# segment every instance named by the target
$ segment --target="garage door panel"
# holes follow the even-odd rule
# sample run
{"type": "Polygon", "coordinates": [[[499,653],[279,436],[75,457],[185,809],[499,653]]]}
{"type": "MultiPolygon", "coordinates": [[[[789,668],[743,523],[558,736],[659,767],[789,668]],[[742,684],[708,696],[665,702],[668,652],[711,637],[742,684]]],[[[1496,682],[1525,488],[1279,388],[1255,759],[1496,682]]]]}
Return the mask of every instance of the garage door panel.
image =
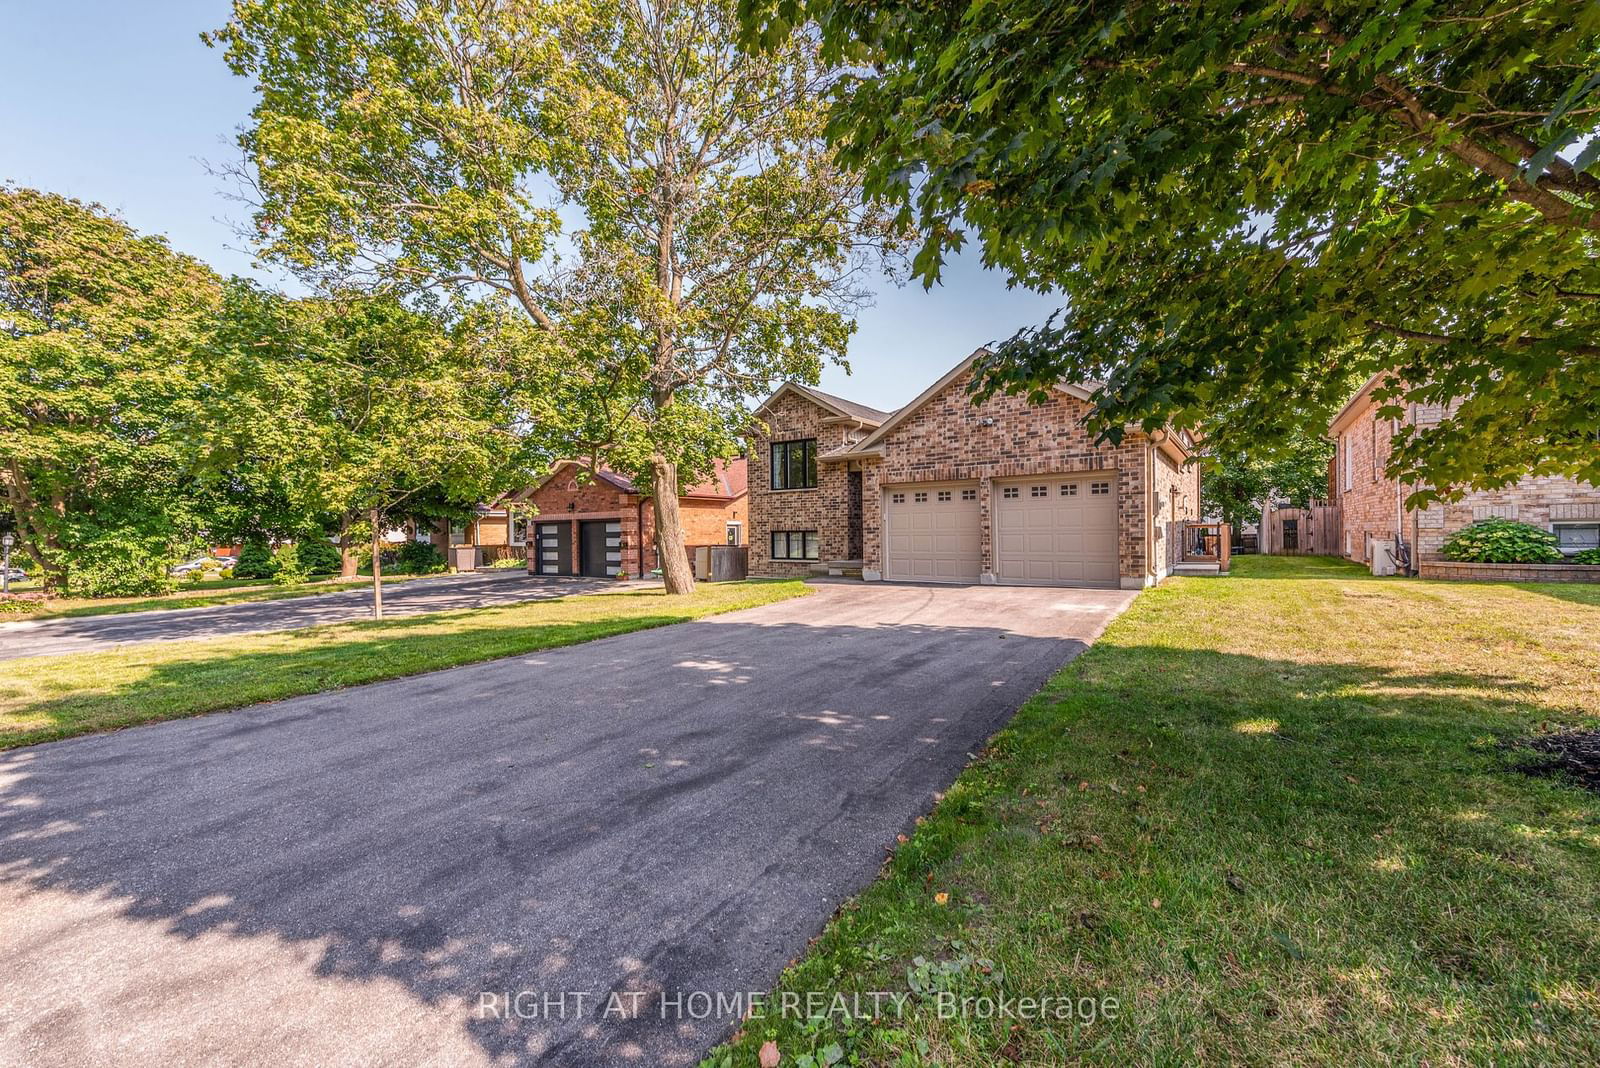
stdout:
{"type": "Polygon", "coordinates": [[[969,483],[886,487],[884,500],[885,534],[885,577],[893,581],[976,582],[981,568],[978,501],[975,485],[969,483]]]}
{"type": "Polygon", "coordinates": [[[1001,581],[1086,586],[1116,587],[1119,583],[1116,496],[1108,491],[1115,478],[1102,474],[1069,479],[1058,477],[997,485],[995,512],[996,576],[1001,581]],[[1014,495],[1005,492],[1011,485],[1019,489],[1014,495]]]}

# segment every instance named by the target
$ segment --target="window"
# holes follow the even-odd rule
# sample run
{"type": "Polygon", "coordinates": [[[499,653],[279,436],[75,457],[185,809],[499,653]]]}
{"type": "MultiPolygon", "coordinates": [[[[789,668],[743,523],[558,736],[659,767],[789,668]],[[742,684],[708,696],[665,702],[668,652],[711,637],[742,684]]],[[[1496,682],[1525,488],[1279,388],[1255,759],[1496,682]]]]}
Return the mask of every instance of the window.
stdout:
{"type": "Polygon", "coordinates": [[[964,501],[973,501],[977,500],[978,494],[977,490],[969,488],[961,490],[961,499],[964,501]]]}
{"type": "Polygon", "coordinates": [[[1351,443],[1350,434],[1341,435],[1340,448],[1343,470],[1343,491],[1353,491],[1353,466],[1351,454],[1351,443]]]}
{"type": "Polygon", "coordinates": [[[527,545],[528,520],[524,517],[513,517],[510,522],[510,544],[516,546],[527,545]]]}
{"type": "Polygon", "coordinates": [[[725,525],[725,530],[726,544],[732,546],[737,546],[742,544],[742,522],[738,521],[728,521],[725,525]]]}
{"type": "Polygon", "coordinates": [[[1070,497],[1078,495],[1078,485],[1075,483],[1060,484],[1059,490],[1060,496],[1070,497]]]}
{"type": "Polygon", "coordinates": [[[905,494],[898,492],[891,494],[891,503],[896,504],[905,504],[905,494]]]}
{"type": "Polygon", "coordinates": [[[449,527],[449,540],[452,545],[468,544],[467,535],[467,523],[464,521],[458,521],[452,520],[449,527]]]}
{"type": "Polygon", "coordinates": [[[1030,489],[1030,496],[1034,498],[1042,498],[1048,496],[1048,488],[1045,486],[1032,486],[1030,489]]]}
{"type": "Polygon", "coordinates": [[[1378,420],[1375,416],[1370,427],[1369,446],[1371,455],[1372,481],[1376,483],[1379,479],[1379,467],[1376,440],[1377,424],[1378,420]]]}
{"type": "Polygon", "coordinates": [[[952,502],[953,496],[951,491],[939,491],[936,496],[937,501],[942,502],[952,502]]]}
{"type": "Polygon", "coordinates": [[[1090,482],[1090,495],[1110,495],[1110,482],[1090,482]]]}
{"type": "Polygon", "coordinates": [[[813,488],[817,487],[817,456],[815,439],[802,440],[772,443],[770,459],[770,487],[775,490],[787,490],[813,488]]]}
{"type": "Polygon", "coordinates": [[[914,503],[926,503],[929,495],[925,492],[916,492],[913,496],[914,503]]]}
{"type": "Polygon", "coordinates": [[[1600,523],[1558,523],[1551,526],[1557,538],[1558,549],[1565,554],[1571,555],[1590,549],[1600,548],[1600,523]]]}
{"type": "Polygon", "coordinates": [[[771,558],[775,560],[817,560],[819,556],[817,531],[774,531],[771,535],[771,558]]]}
{"type": "Polygon", "coordinates": [[[1008,499],[1014,499],[1020,497],[1020,488],[1012,486],[1003,488],[1003,498],[1008,499]]]}

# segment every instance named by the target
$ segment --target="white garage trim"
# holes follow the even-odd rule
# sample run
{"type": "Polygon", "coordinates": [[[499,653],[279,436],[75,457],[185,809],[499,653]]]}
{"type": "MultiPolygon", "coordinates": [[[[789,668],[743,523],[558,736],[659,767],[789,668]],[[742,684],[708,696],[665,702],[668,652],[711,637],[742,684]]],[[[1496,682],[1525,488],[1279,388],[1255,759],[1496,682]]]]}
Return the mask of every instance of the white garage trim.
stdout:
{"type": "Polygon", "coordinates": [[[1116,588],[1120,587],[1118,474],[1114,471],[1045,475],[994,482],[991,502],[995,581],[1004,584],[1116,588]]]}
{"type": "Polygon", "coordinates": [[[891,485],[884,487],[882,509],[884,578],[891,581],[977,583],[981,573],[981,513],[978,482],[944,482],[891,485]]]}

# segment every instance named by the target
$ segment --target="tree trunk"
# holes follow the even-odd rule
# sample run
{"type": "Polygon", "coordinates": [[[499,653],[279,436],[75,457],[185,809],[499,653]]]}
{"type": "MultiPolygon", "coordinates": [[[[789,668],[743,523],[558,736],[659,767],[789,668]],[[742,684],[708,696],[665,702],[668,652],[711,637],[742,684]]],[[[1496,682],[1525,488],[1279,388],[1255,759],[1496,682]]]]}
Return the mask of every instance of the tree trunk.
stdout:
{"type": "Polygon", "coordinates": [[[656,531],[657,545],[666,591],[673,594],[687,594],[695,592],[695,581],[685,547],[685,540],[679,513],[678,478],[675,464],[658,455],[652,459],[651,495],[656,531]]]}
{"type": "Polygon", "coordinates": [[[381,546],[382,530],[381,517],[378,509],[374,508],[370,513],[372,528],[372,566],[373,614],[375,620],[383,619],[381,546]]]}
{"type": "Polygon", "coordinates": [[[356,547],[352,542],[352,531],[354,517],[348,513],[341,516],[340,523],[340,535],[339,539],[341,559],[340,575],[342,579],[354,579],[359,573],[359,557],[356,547]]]}

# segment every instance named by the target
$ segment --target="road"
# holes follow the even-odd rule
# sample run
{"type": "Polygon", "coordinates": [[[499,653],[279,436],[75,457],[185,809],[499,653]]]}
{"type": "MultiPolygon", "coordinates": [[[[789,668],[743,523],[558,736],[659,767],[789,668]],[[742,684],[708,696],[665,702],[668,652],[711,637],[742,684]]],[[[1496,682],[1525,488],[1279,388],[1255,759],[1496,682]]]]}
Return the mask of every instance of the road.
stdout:
{"type": "MultiPolygon", "coordinates": [[[[143,642],[220,638],[371,619],[371,590],[366,588],[294,598],[198,608],[45,619],[0,623],[0,660],[102,650],[143,642]]],[[[395,617],[546,599],[576,593],[619,588],[613,580],[532,576],[522,571],[505,570],[416,579],[384,588],[385,617],[395,617]]]]}
{"type": "Polygon", "coordinates": [[[737,1026],[696,997],[767,989],[845,897],[859,890],[985,739],[1134,596],[1117,591],[889,586],[823,583],[812,596],[728,615],[394,681],[0,754],[0,1062],[35,1066],[248,1064],[690,1065],[737,1026]]]}

